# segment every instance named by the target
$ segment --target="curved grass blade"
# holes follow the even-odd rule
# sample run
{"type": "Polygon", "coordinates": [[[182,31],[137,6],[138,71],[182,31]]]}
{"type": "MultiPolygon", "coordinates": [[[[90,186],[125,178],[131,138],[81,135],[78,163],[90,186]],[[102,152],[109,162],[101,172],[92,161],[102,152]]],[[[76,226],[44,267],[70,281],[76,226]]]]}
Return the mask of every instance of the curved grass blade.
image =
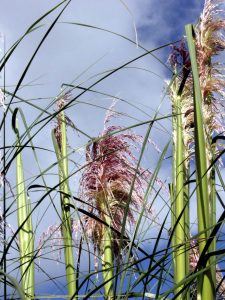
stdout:
{"type": "MultiPolygon", "coordinates": [[[[19,246],[21,266],[21,271],[22,283],[23,289],[28,296],[27,300],[34,297],[34,264],[33,259],[34,245],[33,234],[32,217],[30,213],[30,198],[26,199],[26,191],[24,181],[22,157],[21,152],[16,157],[16,171],[17,193],[17,201],[18,223],[18,227],[20,228],[19,235],[19,246]]],[[[20,148],[20,142],[18,126],[16,123],[15,130],[17,138],[17,144],[20,148]]]]}
{"type": "Polygon", "coordinates": [[[0,269],[0,274],[6,277],[7,277],[10,282],[15,288],[19,295],[21,300],[26,300],[26,298],[23,290],[15,279],[10,275],[6,273],[1,270],[0,269]]]}
{"type": "MultiPolygon", "coordinates": [[[[194,110],[195,132],[195,141],[196,145],[195,150],[196,166],[197,196],[198,218],[198,229],[201,233],[199,236],[199,248],[200,256],[203,251],[209,237],[210,218],[209,214],[210,210],[209,205],[209,191],[210,183],[207,176],[207,158],[205,138],[204,125],[204,120],[202,112],[202,95],[200,87],[198,70],[195,45],[194,40],[193,34],[194,36],[193,26],[189,23],[185,28],[186,32],[189,51],[190,55],[194,86],[194,110]]],[[[198,296],[201,299],[207,299],[211,300],[215,299],[215,288],[213,279],[214,275],[212,274],[213,269],[207,268],[205,272],[201,273],[198,279],[198,296]]]]}

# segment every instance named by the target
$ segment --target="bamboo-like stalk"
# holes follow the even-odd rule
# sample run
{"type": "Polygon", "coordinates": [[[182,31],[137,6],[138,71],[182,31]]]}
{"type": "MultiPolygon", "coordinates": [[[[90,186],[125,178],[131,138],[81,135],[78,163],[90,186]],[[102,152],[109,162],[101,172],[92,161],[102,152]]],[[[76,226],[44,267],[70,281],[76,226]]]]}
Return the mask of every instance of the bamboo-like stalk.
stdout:
{"type": "MultiPolygon", "coordinates": [[[[173,184],[170,184],[169,188],[170,192],[171,214],[171,233],[173,229],[175,224],[175,206],[174,195],[174,191],[173,184]]],[[[173,262],[174,278],[174,282],[177,282],[176,275],[176,259],[175,251],[173,251],[172,254],[173,262]]],[[[172,237],[171,236],[172,248],[175,249],[175,238],[174,233],[172,237]]]]}
{"type": "MultiPolygon", "coordinates": [[[[178,94],[176,101],[177,120],[176,137],[176,180],[176,186],[175,209],[175,217],[176,223],[179,217],[180,219],[176,225],[175,232],[175,246],[180,248],[175,249],[175,258],[176,262],[175,267],[176,278],[177,284],[184,279],[186,275],[185,272],[186,259],[185,254],[185,226],[184,203],[184,150],[182,129],[181,108],[181,98],[178,94]]],[[[177,299],[182,299],[183,295],[179,295],[177,299]]],[[[182,287],[177,290],[179,291],[182,287]]]]}
{"type": "MultiPolygon", "coordinates": [[[[181,83],[176,72],[176,65],[174,65],[175,76],[172,83],[170,97],[171,95],[173,114],[173,159],[172,163],[173,167],[172,200],[171,206],[172,216],[172,229],[175,225],[174,233],[172,237],[173,255],[174,281],[178,285],[188,274],[187,262],[189,261],[188,245],[187,237],[189,236],[188,211],[187,186],[184,186],[187,176],[188,163],[185,162],[187,150],[187,145],[184,145],[184,128],[182,112],[182,104],[183,99],[182,90],[179,86],[181,83]]],[[[188,293],[185,295],[179,295],[177,299],[188,299],[188,293]]],[[[183,288],[181,285],[176,291],[177,293],[183,288]]]]}
{"type": "MultiPolygon", "coordinates": [[[[193,35],[193,26],[189,23],[185,28],[190,56],[194,87],[194,111],[195,133],[195,141],[196,145],[195,147],[196,169],[197,196],[198,216],[199,244],[199,251],[201,255],[208,239],[209,235],[208,231],[210,226],[209,207],[209,193],[210,183],[207,176],[207,158],[206,148],[204,126],[204,121],[202,113],[202,96],[200,86],[196,54],[196,50],[193,35]]],[[[210,269],[204,272],[198,278],[198,299],[206,299],[211,300],[215,299],[215,288],[212,276],[212,270],[210,269]]],[[[207,262],[206,266],[209,266],[209,262],[207,262]]]]}
{"type": "MultiPolygon", "coordinates": [[[[177,127],[176,113],[174,107],[174,105],[172,105],[173,110],[172,125],[172,136],[173,140],[172,147],[172,183],[170,186],[171,209],[171,232],[173,231],[175,224],[175,217],[176,213],[175,211],[176,185],[176,125],[177,127]]],[[[176,258],[175,251],[172,252],[173,260],[174,280],[175,284],[177,282],[176,273],[176,258]]],[[[172,246],[174,250],[175,248],[175,236],[173,233],[172,238],[172,246]]]]}
{"type": "MultiPolygon", "coordinates": [[[[21,228],[19,232],[19,239],[20,261],[20,265],[22,281],[22,287],[26,295],[26,299],[33,299],[34,295],[34,262],[33,258],[34,248],[34,243],[32,221],[32,217],[30,214],[30,199],[26,197],[23,169],[23,165],[21,152],[19,152],[16,157],[16,176],[17,198],[17,207],[18,223],[18,227],[21,228]],[[23,222],[25,224],[22,226],[23,222]]],[[[18,124],[16,129],[17,137],[17,147],[20,148],[21,146],[19,137],[18,124]]]]}
{"type": "MultiPolygon", "coordinates": [[[[184,186],[187,179],[188,168],[189,164],[184,161],[188,159],[185,155],[187,152],[186,145],[184,145],[184,128],[182,120],[182,97],[178,92],[176,104],[177,118],[176,130],[177,136],[176,143],[177,141],[176,158],[176,198],[175,211],[176,221],[180,216],[180,219],[175,230],[175,242],[176,246],[180,244],[181,245],[176,253],[176,261],[175,265],[176,275],[176,282],[178,283],[186,277],[189,273],[189,250],[188,252],[189,244],[189,197],[189,185],[184,186]]],[[[189,291],[185,291],[185,294],[178,296],[177,299],[188,300],[190,296],[189,291]]],[[[180,289],[183,287],[181,285],[180,289]]]]}
{"type": "MultiPolygon", "coordinates": [[[[185,234],[185,254],[186,260],[185,273],[186,275],[189,274],[190,268],[190,224],[189,205],[189,184],[186,183],[186,182],[188,178],[188,173],[186,169],[184,188],[184,205],[185,207],[184,212],[185,226],[184,230],[185,234]]],[[[186,292],[186,299],[189,300],[190,298],[190,290],[189,288],[186,292]]]]}
{"type": "Polygon", "coordinates": [[[66,274],[67,284],[69,299],[75,299],[76,291],[76,274],[74,266],[73,245],[72,237],[71,220],[70,207],[69,209],[70,200],[68,196],[69,192],[68,175],[68,164],[67,143],[66,124],[65,115],[64,111],[61,111],[58,116],[58,125],[57,130],[60,136],[60,140],[57,140],[58,144],[57,146],[55,142],[55,148],[58,160],[59,175],[60,185],[60,191],[62,192],[60,195],[61,200],[62,218],[62,231],[64,247],[64,254],[66,269],[66,274]]]}
{"type": "MultiPolygon", "coordinates": [[[[102,255],[102,270],[103,278],[104,282],[106,282],[104,286],[104,295],[105,299],[110,300],[114,299],[113,298],[113,254],[112,245],[112,235],[111,228],[107,226],[103,226],[103,241],[101,241],[102,255]]],[[[111,219],[109,215],[108,216],[106,201],[105,199],[100,199],[101,203],[100,204],[103,211],[104,212],[103,219],[110,227],[111,224],[111,219]]]]}
{"type": "Polygon", "coordinates": [[[29,224],[29,231],[30,235],[28,248],[28,252],[30,257],[29,264],[29,277],[31,293],[30,294],[31,296],[34,295],[35,283],[35,275],[34,256],[34,235],[32,218],[31,209],[31,203],[30,198],[31,197],[27,196],[27,201],[28,199],[27,206],[27,212],[29,216],[28,220],[29,224]]]}

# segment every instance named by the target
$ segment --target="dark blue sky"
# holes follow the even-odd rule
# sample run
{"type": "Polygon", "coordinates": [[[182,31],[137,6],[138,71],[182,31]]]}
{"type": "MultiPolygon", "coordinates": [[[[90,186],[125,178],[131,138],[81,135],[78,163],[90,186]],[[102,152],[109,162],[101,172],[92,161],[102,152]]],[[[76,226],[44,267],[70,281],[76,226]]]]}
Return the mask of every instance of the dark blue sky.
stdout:
{"type": "MultiPolygon", "coordinates": [[[[195,24],[197,23],[203,8],[204,0],[170,0],[166,1],[154,0],[150,0],[149,3],[149,10],[145,14],[145,18],[139,21],[137,25],[138,36],[140,43],[149,49],[151,49],[152,45],[151,42],[154,41],[155,45],[158,46],[170,43],[179,40],[184,36],[185,30],[185,25],[190,23],[195,24]]],[[[166,62],[169,54],[170,48],[166,47],[158,52],[158,56],[162,61],[166,62]]],[[[169,72],[167,75],[165,76],[170,76],[169,72]]]]}
{"type": "Polygon", "coordinates": [[[141,41],[146,42],[149,38],[153,38],[160,43],[162,43],[179,39],[183,36],[184,32],[184,26],[189,23],[193,23],[193,24],[197,22],[203,7],[204,0],[171,0],[165,1],[153,0],[149,3],[151,3],[151,7],[147,13],[147,16],[150,22],[148,23],[138,26],[139,38],[141,41]],[[163,34],[161,34],[161,30],[162,26],[164,30],[163,34]],[[155,30],[158,25],[159,30],[155,30]],[[154,10],[151,8],[154,7],[154,10]],[[153,26],[151,26],[151,22],[153,26]]]}

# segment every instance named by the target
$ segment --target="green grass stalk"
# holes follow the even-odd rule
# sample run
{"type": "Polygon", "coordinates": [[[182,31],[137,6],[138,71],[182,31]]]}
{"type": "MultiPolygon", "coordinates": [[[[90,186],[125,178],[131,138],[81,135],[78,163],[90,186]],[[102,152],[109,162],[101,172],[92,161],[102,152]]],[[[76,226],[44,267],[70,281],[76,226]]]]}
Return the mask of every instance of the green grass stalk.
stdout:
{"type": "MultiPolygon", "coordinates": [[[[175,233],[174,231],[175,237],[175,271],[174,269],[175,274],[176,284],[183,280],[186,276],[186,263],[185,240],[185,218],[184,209],[185,205],[184,192],[184,177],[185,179],[184,172],[185,174],[184,165],[184,147],[182,126],[181,103],[181,96],[178,95],[176,99],[176,150],[176,179],[175,212],[175,223],[180,218],[178,223],[176,224],[175,233]]],[[[183,299],[182,294],[177,297],[177,299],[183,299]]],[[[177,290],[178,293],[182,286],[177,290]]]]}
{"type": "MultiPolygon", "coordinates": [[[[102,246],[101,244],[103,254],[102,255],[102,266],[103,278],[104,282],[106,282],[104,286],[104,293],[105,299],[110,300],[114,299],[113,296],[113,279],[110,279],[114,277],[113,266],[113,261],[112,240],[112,235],[111,228],[107,226],[103,226],[103,237],[102,246]]],[[[111,217],[106,214],[104,214],[104,220],[109,226],[111,223],[111,217]]],[[[103,210],[103,212],[107,212],[108,214],[105,203],[105,199],[101,199],[101,206],[103,210]]]]}
{"type": "MultiPolygon", "coordinates": [[[[170,186],[171,209],[171,232],[173,231],[175,224],[175,218],[176,214],[175,209],[176,187],[176,130],[177,124],[176,113],[174,110],[174,105],[172,105],[173,109],[172,126],[172,140],[173,138],[172,145],[172,183],[170,186]]],[[[172,252],[173,262],[174,278],[174,282],[177,282],[176,275],[176,266],[175,251],[172,252]]],[[[172,246],[174,250],[175,248],[175,235],[173,234],[171,242],[172,242],[172,246]]]]}
{"type": "MultiPolygon", "coordinates": [[[[26,299],[33,299],[34,295],[34,262],[33,258],[34,244],[33,235],[32,218],[30,214],[30,199],[26,197],[26,193],[24,181],[23,164],[21,152],[19,152],[16,157],[16,176],[17,198],[17,205],[18,227],[20,228],[19,235],[20,266],[22,281],[22,287],[26,295],[26,299]],[[24,223],[22,227],[21,226],[24,223]]],[[[17,137],[17,147],[21,148],[18,129],[16,129],[17,137]]]]}
{"type": "MultiPolygon", "coordinates": [[[[185,234],[185,250],[186,264],[185,273],[186,275],[189,274],[190,268],[190,222],[189,203],[189,184],[186,184],[184,187],[184,194],[185,204],[184,202],[185,208],[184,212],[185,224],[185,230],[184,228],[185,234]]],[[[186,292],[186,299],[189,300],[190,298],[190,290],[189,288],[186,292]]],[[[185,181],[186,182],[188,178],[188,172],[186,172],[185,181]]]]}
{"type": "MultiPolygon", "coordinates": [[[[184,184],[186,183],[189,164],[186,160],[188,152],[184,143],[184,136],[185,132],[182,113],[182,106],[185,95],[183,97],[182,93],[184,88],[181,88],[180,80],[178,77],[176,63],[173,68],[175,74],[172,80],[171,87],[172,113],[173,111],[172,126],[173,145],[172,152],[173,150],[172,161],[172,179],[173,181],[171,187],[171,209],[172,217],[171,219],[172,229],[174,229],[172,238],[173,254],[174,281],[177,286],[188,274],[189,270],[186,263],[189,262],[189,254],[187,250],[188,246],[189,227],[188,208],[188,186],[184,184]]],[[[188,292],[184,295],[179,295],[177,298],[188,299],[188,292]]],[[[177,293],[183,288],[181,285],[176,291],[177,293]]]]}
{"type": "Polygon", "coordinates": [[[58,117],[58,126],[57,130],[59,130],[60,134],[60,141],[57,146],[55,142],[55,147],[56,153],[58,160],[59,173],[60,187],[61,194],[60,195],[61,200],[62,218],[62,231],[64,246],[64,254],[66,269],[66,274],[67,284],[69,299],[75,299],[76,291],[76,274],[74,266],[73,245],[71,223],[71,215],[69,206],[70,200],[68,196],[69,192],[68,173],[68,163],[67,144],[66,123],[64,111],[61,111],[58,117]]]}
{"type": "MultiPolygon", "coordinates": [[[[174,195],[173,184],[170,184],[170,189],[171,211],[171,233],[173,229],[175,224],[175,208],[174,195]]],[[[176,271],[175,273],[176,267],[175,251],[173,251],[172,254],[173,261],[174,277],[174,282],[177,282],[176,275],[176,271]]],[[[175,238],[174,233],[171,240],[172,244],[172,248],[175,249],[175,238]]]]}
{"type": "MultiPolygon", "coordinates": [[[[195,133],[195,148],[196,170],[197,196],[198,218],[199,242],[199,251],[201,255],[208,239],[209,235],[208,231],[210,226],[209,207],[209,193],[210,183],[208,179],[207,172],[207,158],[205,138],[204,125],[204,120],[202,112],[202,95],[200,87],[195,44],[193,34],[193,26],[189,23],[185,28],[190,56],[194,87],[194,111],[195,133]]],[[[198,277],[198,299],[206,299],[211,300],[215,299],[215,288],[212,276],[212,271],[213,270],[209,269],[204,272],[198,277]]],[[[208,261],[205,267],[209,265],[208,261]]]]}

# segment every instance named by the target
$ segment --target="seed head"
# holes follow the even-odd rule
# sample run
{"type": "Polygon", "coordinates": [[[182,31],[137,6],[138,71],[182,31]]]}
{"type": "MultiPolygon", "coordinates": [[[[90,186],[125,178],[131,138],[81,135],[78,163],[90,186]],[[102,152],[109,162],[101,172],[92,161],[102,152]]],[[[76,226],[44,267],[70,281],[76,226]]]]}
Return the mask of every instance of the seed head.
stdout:
{"type": "MultiPolygon", "coordinates": [[[[104,129],[101,135],[91,143],[89,143],[86,149],[86,154],[87,166],[81,178],[81,196],[94,208],[90,211],[104,221],[106,215],[110,218],[112,227],[118,232],[121,231],[126,207],[129,205],[127,220],[127,224],[131,226],[135,223],[137,212],[141,211],[143,207],[147,207],[145,199],[145,194],[148,182],[152,175],[152,172],[141,167],[137,167],[137,160],[133,151],[138,150],[143,141],[143,138],[131,131],[124,131],[122,127],[118,126],[111,126],[108,124],[111,118],[117,114],[111,111],[115,104],[115,100],[107,113],[104,124],[104,129]]],[[[86,217],[86,221],[84,225],[85,230],[88,236],[92,241],[96,250],[101,253],[100,245],[103,238],[103,233],[104,225],[91,217],[86,217]]],[[[115,256],[119,255],[118,251],[119,240],[120,236],[113,231],[113,250],[115,256]]],[[[163,186],[161,181],[157,179],[158,183],[163,186]]],[[[128,236],[128,231],[125,232],[128,236]]]]}
{"type": "MultiPolygon", "coordinates": [[[[103,132],[98,141],[93,142],[93,144],[88,146],[86,150],[86,154],[88,165],[81,179],[81,185],[82,189],[81,193],[85,199],[95,207],[95,212],[99,217],[104,219],[104,214],[109,215],[112,223],[112,227],[119,231],[121,230],[125,208],[129,202],[128,221],[131,225],[135,223],[135,211],[140,211],[144,203],[144,195],[147,184],[147,180],[151,177],[151,172],[140,167],[135,172],[137,160],[132,152],[132,144],[138,143],[142,138],[132,132],[114,134],[114,132],[123,129],[118,126],[108,126],[103,132]],[[132,194],[129,192],[133,184],[132,194]],[[104,205],[108,209],[102,211],[104,205]]],[[[103,225],[91,218],[87,218],[86,224],[87,232],[94,244],[98,245],[102,239],[103,231],[103,225]]],[[[117,241],[114,244],[114,250],[116,250],[117,241]]],[[[114,235],[115,240],[119,238],[114,235]]]]}
{"type": "Polygon", "coordinates": [[[215,132],[219,133],[224,131],[223,113],[220,112],[224,110],[225,83],[224,72],[224,66],[220,63],[218,55],[225,50],[225,38],[224,34],[225,26],[225,11],[222,0],[205,0],[205,5],[198,24],[196,28],[196,38],[197,58],[199,73],[199,77],[203,100],[203,111],[207,129],[207,133],[211,135],[215,132]]]}
{"type": "MultiPolygon", "coordinates": [[[[170,84],[169,94],[171,101],[173,114],[176,115],[177,113],[177,104],[178,96],[181,106],[181,113],[183,132],[184,142],[186,155],[185,153],[185,158],[191,157],[191,153],[193,152],[194,138],[194,119],[193,96],[192,88],[193,82],[192,77],[190,71],[190,67],[191,67],[189,54],[185,44],[184,40],[182,40],[179,46],[173,45],[171,46],[172,50],[170,55],[168,61],[174,72],[175,77],[174,78],[172,84],[170,84]],[[186,80],[182,92],[179,97],[178,92],[185,76],[186,80]]],[[[174,144],[176,141],[176,133],[177,132],[173,131],[173,135],[174,144]]],[[[189,164],[189,159],[186,159],[184,163],[189,164]]]]}

